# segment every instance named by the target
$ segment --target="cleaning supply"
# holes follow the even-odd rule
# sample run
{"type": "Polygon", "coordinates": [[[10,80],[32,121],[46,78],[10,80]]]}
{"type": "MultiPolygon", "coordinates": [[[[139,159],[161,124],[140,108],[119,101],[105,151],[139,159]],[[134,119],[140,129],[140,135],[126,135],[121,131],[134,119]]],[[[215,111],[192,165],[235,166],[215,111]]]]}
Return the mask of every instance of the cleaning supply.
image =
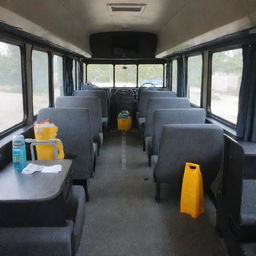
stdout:
{"type": "Polygon", "coordinates": [[[131,129],[132,123],[132,119],[130,115],[129,111],[125,110],[123,111],[121,111],[118,115],[117,122],[118,130],[123,131],[127,131],[131,129]]]}
{"type": "Polygon", "coordinates": [[[24,136],[22,135],[14,135],[13,139],[12,140],[12,156],[14,169],[18,171],[22,171],[27,165],[26,149],[25,144],[24,136]]]}
{"type": "Polygon", "coordinates": [[[190,163],[186,163],[185,169],[183,177],[181,196],[180,207],[180,212],[183,213],[187,213],[193,217],[193,218],[197,218],[198,216],[204,212],[204,201],[203,182],[199,164],[190,163]]]}
{"type": "MultiPolygon", "coordinates": [[[[46,120],[42,122],[37,122],[34,126],[34,131],[36,140],[39,141],[45,141],[53,139],[55,139],[57,135],[58,129],[58,128],[55,124],[50,122],[49,120],[46,120]]],[[[37,159],[40,160],[54,160],[55,158],[54,153],[54,149],[53,145],[37,145],[36,147],[37,159]]],[[[61,141],[57,141],[59,142],[56,142],[58,153],[58,158],[59,160],[64,159],[64,154],[63,145],[61,141]]]]}

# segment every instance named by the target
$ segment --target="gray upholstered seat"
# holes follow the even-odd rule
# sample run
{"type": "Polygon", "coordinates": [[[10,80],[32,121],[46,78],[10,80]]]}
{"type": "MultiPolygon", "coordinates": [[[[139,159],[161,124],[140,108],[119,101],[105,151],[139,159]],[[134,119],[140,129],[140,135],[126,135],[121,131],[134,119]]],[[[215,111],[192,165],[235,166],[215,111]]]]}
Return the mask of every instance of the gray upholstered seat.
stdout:
{"type": "Polygon", "coordinates": [[[139,127],[140,130],[144,124],[146,115],[147,109],[148,100],[153,97],[176,97],[176,95],[174,92],[168,91],[161,91],[143,90],[140,96],[138,106],[138,111],[137,115],[139,127]]]}
{"type": "Polygon", "coordinates": [[[170,125],[164,125],[162,131],[159,149],[159,157],[154,169],[154,175],[156,183],[156,200],[160,200],[160,184],[165,183],[172,184],[172,186],[181,185],[182,178],[186,162],[192,162],[200,165],[205,189],[209,189],[212,182],[220,169],[223,152],[224,142],[223,130],[219,126],[211,124],[174,124],[170,125]]]}
{"type": "Polygon", "coordinates": [[[148,100],[146,115],[146,118],[144,130],[144,137],[150,136],[152,133],[152,124],[154,112],[159,109],[163,109],[182,108],[190,108],[190,103],[188,98],[184,98],[172,97],[171,98],[153,97],[148,100]]]}
{"type": "Polygon", "coordinates": [[[86,207],[85,200],[85,194],[84,190],[82,186],[73,185],[66,203],[67,207],[67,219],[72,220],[74,225],[72,233],[72,242],[73,254],[76,252],[79,247],[84,225],[85,215],[85,205],[86,207]]]}
{"type": "Polygon", "coordinates": [[[74,91],[73,94],[75,96],[90,96],[95,97],[95,96],[99,98],[101,102],[102,114],[102,121],[106,123],[103,124],[107,125],[108,121],[109,110],[107,94],[105,90],[98,90],[94,89],[92,90],[88,90],[74,91]]]}
{"type": "Polygon", "coordinates": [[[58,255],[65,256],[74,256],[79,246],[82,233],[85,214],[85,196],[83,188],[78,186],[73,186],[71,189],[71,193],[67,202],[66,207],[68,214],[65,226],[49,227],[16,227],[0,228],[0,238],[1,242],[0,247],[0,255],[3,256],[30,255],[28,256],[54,256],[58,255]]]}
{"type": "Polygon", "coordinates": [[[176,94],[174,92],[168,91],[157,91],[143,90],[140,96],[139,104],[138,106],[138,110],[139,114],[138,117],[145,117],[146,115],[146,110],[147,104],[149,99],[153,97],[176,97],[176,94]]]}
{"type": "Polygon", "coordinates": [[[252,226],[256,227],[256,204],[251,202],[254,202],[256,193],[256,180],[254,179],[243,179],[242,184],[242,189],[241,208],[240,214],[241,216],[241,225],[252,226]]]}
{"type": "Polygon", "coordinates": [[[145,138],[146,142],[146,147],[149,157],[149,166],[150,164],[151,155],[158,155],[159,149],[159,143],[162,130],[162,127],[167,124],[201,124],[205,123],[205,110],[200,108],[189,108],[185,109],[168,109],[156,110],[154,113],[153,117],[151,134],[146,134],[149,135],[145,138]]]}
{"type": "Polygon", "coordinates": [[[62,97],[57,97],[55,107],[58,108],[85,108],[89,110],[89,114],[91,122],[92,132],[93,137],[95,142],[97,142],[99,145],[102,144],[103,140],[102,125],[101,120],[102,114],[100,101],[98,97],[92,97],[80,96],[76,97],[70,96],[60,96],[62,97]]]}
{"type": "Polygon", "coordinates": [[[70,154],[75,156],[73,160],[73,167],[74,171],[73,175],[73,179],[78,180],[82,180],[86,181],[90,177],[93,170],[94,159],[95,157],[93,150],[93,142],[90,122],[88,109],[54,108],[45,108],[40,110],[37,117],[37,121],[50,120],[54,123],[59,127],[58,135],[57,137],[62,140],[64,146],[64,150],[65,154],[70,154]]]}

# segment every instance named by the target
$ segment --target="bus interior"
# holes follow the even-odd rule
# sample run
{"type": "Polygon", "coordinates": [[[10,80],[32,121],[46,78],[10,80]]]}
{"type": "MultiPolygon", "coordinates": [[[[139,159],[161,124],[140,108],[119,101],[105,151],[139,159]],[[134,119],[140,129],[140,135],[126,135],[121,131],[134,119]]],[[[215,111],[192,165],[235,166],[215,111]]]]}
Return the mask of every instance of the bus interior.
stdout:
{"type": "Polygon", "coordinates": [[[0,0],[0,256],[7,256],[218,256],[256,256],[256,44],[256,0],[248,0],[54,0],[0,0]],[[14,155],[25,151],[25,168],[18,170],[14,163],[21,163],[23,155],[14,155]],[[50,127],[53,134],[42,134],[50,127]],[[46,156],[45,151],[52,153],[46,156]]]}

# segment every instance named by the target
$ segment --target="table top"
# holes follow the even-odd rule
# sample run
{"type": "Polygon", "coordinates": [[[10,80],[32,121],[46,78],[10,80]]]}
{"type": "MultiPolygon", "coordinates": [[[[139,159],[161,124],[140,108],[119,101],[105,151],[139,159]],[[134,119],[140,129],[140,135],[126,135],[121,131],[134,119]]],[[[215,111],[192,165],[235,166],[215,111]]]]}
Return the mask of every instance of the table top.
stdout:
{"type": "Polygon", "coordinates": [[[13,164],[11,163],[1,170],[0,171],[0,203],[17,202],[26,202],[45,201],[50,200],[56,197],[60,194],[65,183],[71,171],[71,167],[72,161],[67,159],[63,160],[58,160],[32,161],[36,164],[48,166],[58,164],[62,165],[62,171],[58,173],[41,173],[37,172],[32,174],[23,174],[19,171],[17,171],[13,168],[13,164]]]}

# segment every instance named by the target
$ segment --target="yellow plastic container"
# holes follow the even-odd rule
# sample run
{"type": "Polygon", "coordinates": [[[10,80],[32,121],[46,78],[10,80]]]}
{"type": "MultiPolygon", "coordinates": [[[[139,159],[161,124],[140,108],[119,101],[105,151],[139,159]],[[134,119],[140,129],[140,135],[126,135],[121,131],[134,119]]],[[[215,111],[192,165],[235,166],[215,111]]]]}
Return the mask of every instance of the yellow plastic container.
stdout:
{"type": "MultiPolygon", "coordinates": [[[[38,140],[46,140],[55,139],[58,131],[58,126],[42,127],[39,125],[35,125],[34,127],[35,139],[38,140]]],[[[39,160],[54,160],[54,146],[50,145],[38,145],[36,146],[37,158],[39,160]]],[[[56,142],[57,146],[58,154],[58,158],[59,160],[64,159],[64,155],[63,144],[60,142],[56,142]]]]}
{"type": "Polygon", "coordinates": [[[133,118],[129,117],[125,119],[119,119],[118,117],[117,122],[118,130],[123,131],[127,131],[131,129],[132,123],[132,119],[133,118]]]}
{"type": "Polygon", "coordinates": [[[181,195],[180,208],[180,212],[182,213],[186,213],[190,215],[194,218],[197,218],[200,214],[204,213],[204,201],[203,182],[199,164],[190,163],[186,163],[185,170],[183,178],[181,195]]]}

